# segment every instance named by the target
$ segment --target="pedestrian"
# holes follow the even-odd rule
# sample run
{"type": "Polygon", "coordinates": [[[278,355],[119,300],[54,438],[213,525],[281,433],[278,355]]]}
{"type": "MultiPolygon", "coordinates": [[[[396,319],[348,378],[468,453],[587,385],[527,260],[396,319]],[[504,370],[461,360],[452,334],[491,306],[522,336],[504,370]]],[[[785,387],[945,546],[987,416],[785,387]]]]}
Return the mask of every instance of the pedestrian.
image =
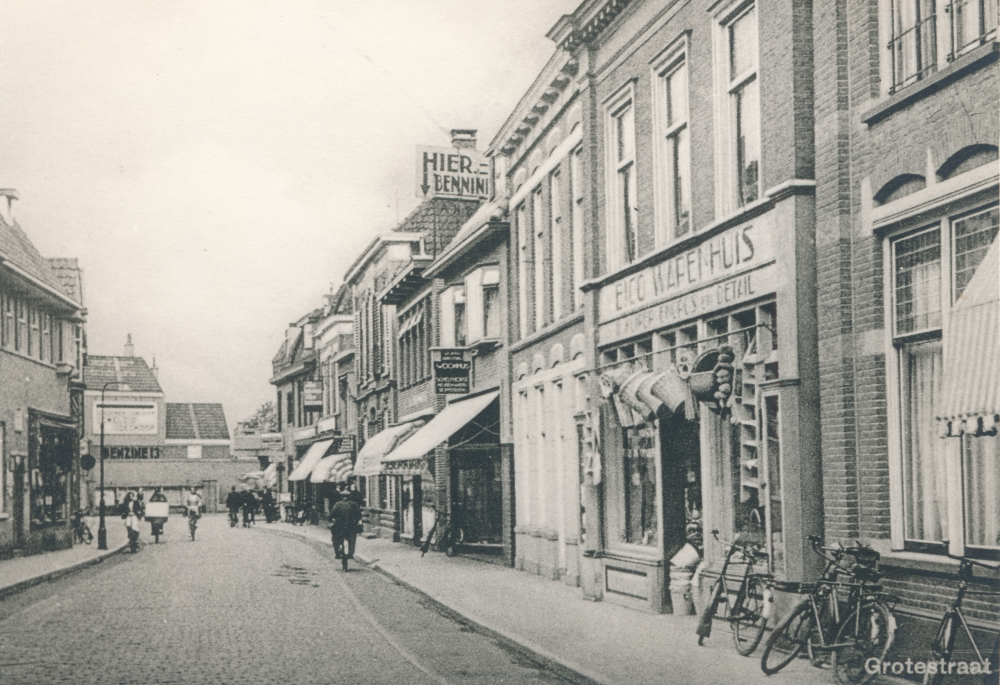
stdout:
{"type": "Polygon", "coordinates": [[[121,515],[125,522],[129,543],[130,552],[135,554],[138,550],[138,543],[139,533],[138,524],[139,518],[137,510],[137,501],[132,492],[128,492],[125,497],[121,505],[121,515]]]}
{"type": "Polygon", "coordinates": [[[249,489],[242,492],[242,526],[249,529],[252,514],[252,510],[254,506],[254,500],[252,492],[249,489]]]}
{"type": "Polygon", "coordinates": [[[336,552],[336,558],[341,559],[346,555],[347,560],[353,558],[355,550],[357,534],[362,530],[362,515],[360,506],[348,497],[338,501],[332,508],[330,514],[332,544],[336,552]],[[345,552],[344,545],[347,541],[347,549],[345,552]]]}
{"type": "Polygon", "coordinates": [[[227,494],[226,502],[226,506],[229,511],[229,515],[230,525],[234,527],[236,524],[239,510],[242,504],[242,496],[236,491],[236,486],[231,486],[231,492],[227,494]]]}
{"type": "Polygon", "coordinates": [[[266,487],[262,497],[262,505],[264,510],[266,522],[270,523],[274,521],[278,518],[275,504],[275,499],[272,491],[270,487],[266,487]]]}
{"type": "Polygon", "coordinates": [[[353,484],[348,495],[351,500],[358,504],[359,507],[363,507],[365,504],[365,499],[363,494],[361,493],[356,484],[353,484]]]}

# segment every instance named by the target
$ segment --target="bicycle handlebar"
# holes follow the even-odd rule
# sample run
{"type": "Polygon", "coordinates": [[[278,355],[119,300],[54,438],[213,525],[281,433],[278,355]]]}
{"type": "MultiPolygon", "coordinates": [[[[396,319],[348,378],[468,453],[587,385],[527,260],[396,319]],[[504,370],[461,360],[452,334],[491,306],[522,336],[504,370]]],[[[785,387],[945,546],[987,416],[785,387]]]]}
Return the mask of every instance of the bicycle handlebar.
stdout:
{"type": "Polygon", "coordinates": [[[711,531],[714,538],[731,549],[738,549],[743,552],[745,556],[750,556],[758,558],[768,558],[768,554],[764,551],[759,544],[751,542],[747,543],[733,541],[729,541],[719,537],[719,532],[716,528],[711,531]]]}

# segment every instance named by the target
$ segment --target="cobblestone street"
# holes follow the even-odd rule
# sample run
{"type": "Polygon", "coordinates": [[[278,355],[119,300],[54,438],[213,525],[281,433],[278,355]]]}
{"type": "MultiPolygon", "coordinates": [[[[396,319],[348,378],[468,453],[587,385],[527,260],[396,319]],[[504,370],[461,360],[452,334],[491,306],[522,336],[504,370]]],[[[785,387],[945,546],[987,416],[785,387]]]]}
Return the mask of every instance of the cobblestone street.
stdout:
{"type": "Polygon", "coordinates": [[[270,682],[309,683],[499,683],[562,682],[555,676],[423,604],[421,598],[357,563],[344,575],[330,548],[258,524],[253,530],[227,528],[225,516],[204,516],[195,542],[189,541],[181,517],[172,517],[158,546],[144,535],[145,547],[136,555],[122,554],[98,566],[27,591],[0,603],[0,670],[2,682],[20,685],[59,683],[209,683],[213,684],[270,682]]]}

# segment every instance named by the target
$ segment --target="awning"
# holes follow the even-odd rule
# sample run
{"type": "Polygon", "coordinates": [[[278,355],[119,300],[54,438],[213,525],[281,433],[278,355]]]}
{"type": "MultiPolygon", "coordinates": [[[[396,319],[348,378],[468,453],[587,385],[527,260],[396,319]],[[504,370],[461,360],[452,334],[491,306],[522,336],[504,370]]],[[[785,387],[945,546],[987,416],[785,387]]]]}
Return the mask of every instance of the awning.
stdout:
{"type": "Polygon", "coordinates": [[[357,460],[354,466],[354,475],[361,476],[370,476],[379,474],[381,470],[381,463],[384,456],[395,448],[399,441],[412,433],[425,424],[422,418],[412,421],[406,422],[383,430],[368,439],[358,454],[357,460]]]}
{"type": "Polygon", "coordinates": [[[1000,382],[1000,320],[998,313],[1000,301],[1000,241],[995,240],[951,312],[944,344],[944,374],[942,388],[942,412],[937,418],[944,437],[966,434],[978,436],[996,434],[1000,420],[1000,404],[997,399],[1000,382]]]}
{"type": "Polygon", "coordinates": [[[277,484],[276,462],[272,462],[266,469],[247,473],[240,476],[239,480],[257,487],[273,487],[277,484]]]}
{"type": "Polygon", "coordinates": [[[439,445],[472,420],[499,396],[498,391],[451,403],[422,428],[384,458],[385,462],[406,460],[420,458],[439,445]]]}
{"type": "Polygon", "coordinates": [[[322,440],[312,444],[297,466],[292,471],[288,476],[287,481],[299,481],[304,480],[308,477],[319,461],[323,457],[334,440],[322,440]]]}
{"type": "Polygon", "coordinates": [[[353,473],[353,466],[350,453],[338,453],[322,458],[316,465],[309,476],[309,480],[314,483],[333,482],[343,482],[347,480],[347,477],[353,473]]]}

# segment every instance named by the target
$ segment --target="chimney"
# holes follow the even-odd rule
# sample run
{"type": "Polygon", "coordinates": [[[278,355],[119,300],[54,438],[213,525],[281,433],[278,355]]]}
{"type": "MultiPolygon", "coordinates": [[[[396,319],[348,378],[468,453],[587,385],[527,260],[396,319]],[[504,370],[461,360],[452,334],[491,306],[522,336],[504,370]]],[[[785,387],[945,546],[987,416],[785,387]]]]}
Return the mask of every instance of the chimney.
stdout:
{"type": "Polygon", "coordinates": [[[13,226],[14,222],[12,209],[13,201],[18,199],[17,191],[13,189],[0,189],[0,216],[7,225],[13,226]]]}
{"type": "Polygon", "coordinates": [[[477,129],[451,129],[452,146],[459,149],[476,149],[477,140],[476,137],[477,129]]]}
{"type": "Polygon", "coordinates": [[[156,364],[156,362],[155,353],[153,356],[153,361],[151,369],[151,371],[154,377],[158,379],[158,368],[156,364]]]}
{"type": "Polygon", "coordinates": [[[134,357],[134,348],[131,337],[131,334],[127,334],[127,339],[124,348],[124,357],[134,357]]]}

